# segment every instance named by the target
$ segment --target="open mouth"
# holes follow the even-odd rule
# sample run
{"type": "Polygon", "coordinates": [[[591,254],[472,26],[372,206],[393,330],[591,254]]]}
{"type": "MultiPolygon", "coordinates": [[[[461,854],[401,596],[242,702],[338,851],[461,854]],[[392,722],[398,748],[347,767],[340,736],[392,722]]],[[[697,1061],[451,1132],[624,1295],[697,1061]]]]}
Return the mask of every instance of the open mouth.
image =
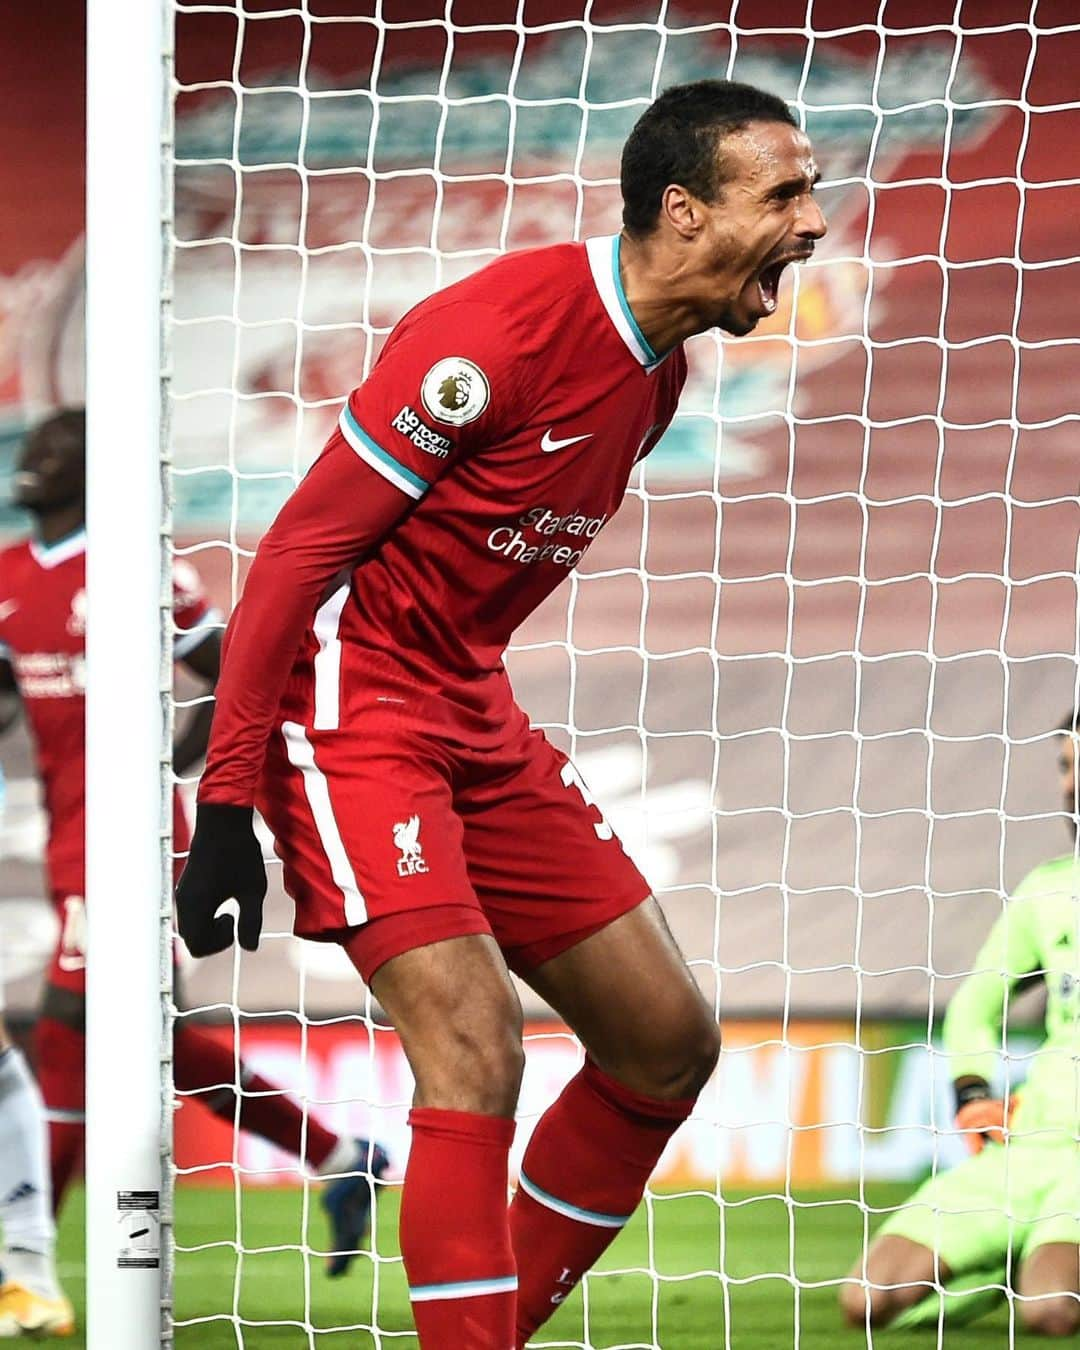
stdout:
{"type": "Polygon", "coordinates": [[[804,261],[811,255],[807,253],[789,254],[789,255],[772,261],[762,268],[758,275],[757,281],[762,311],[769,316],[777,309],[779,284],[783,273],[790,263],[804,261]]]}
{"type": "Polygon", "coordinates": [[[783,272],[786,266],[786,261],[776,261],[763,268],[758,276],[758,287],[762,307],[765,313],[771,315],[777,309],[779,284],[783,272]]]}

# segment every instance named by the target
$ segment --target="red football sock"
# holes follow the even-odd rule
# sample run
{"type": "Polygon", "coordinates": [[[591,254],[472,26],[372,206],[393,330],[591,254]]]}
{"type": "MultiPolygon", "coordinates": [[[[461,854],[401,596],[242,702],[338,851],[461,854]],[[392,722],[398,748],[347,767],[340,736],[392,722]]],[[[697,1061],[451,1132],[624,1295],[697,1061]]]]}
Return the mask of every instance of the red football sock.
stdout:
{"type": "Polygon", "coordinates": [[[411,1113],[412,1143],[404,1185],[400,1217],[400,1242],[421,1350],[511,1350],[514,1338],[516,1275],[506,1207],[508,1155],[515,1129],[513,1120],[450,1110],[415,1108],[411,1113]]]}
{"type": "Polygon", "coordinates": [[[39,1017],[35,1030],[35,1055],[37,1076],[48,1116],[53,1208],[58,1213],[66,1191],[82,1160],[85,1140],[85,1035],[82,1031],[50,1017],[39,1017]]]}
{"type": "MultiPolygon", "coordinates": [[[[303,1111],[281,1090],[240,1063],[241,1090],[239,1124],[242,1130],[256,1133],[317,1169],[337,1145],[337,1137],[308,1114],[305,1140],[303,1111]]],[[[174,1036],[174,1075],[177,1088],[186,1093],[197,1093],[197,1099],[220,1119],[230,1124],[236,1123],[235,1061],[231,1047],[194,1025],[179,1023],[174,1036]]]]}
{"type": "Polygon", "coordinates": [[[672,1134],[691,1112],[694,1101],[660,1101],[632,1092],[588,1062],[539,1121],[524,1156],[519,1186],[510,1209],[510,1227],[519,1273],[516,1346],[524,1346],[529,1336],[546,1321],[621,1230],[640,1202],[646,1183],[672,1134]]]}

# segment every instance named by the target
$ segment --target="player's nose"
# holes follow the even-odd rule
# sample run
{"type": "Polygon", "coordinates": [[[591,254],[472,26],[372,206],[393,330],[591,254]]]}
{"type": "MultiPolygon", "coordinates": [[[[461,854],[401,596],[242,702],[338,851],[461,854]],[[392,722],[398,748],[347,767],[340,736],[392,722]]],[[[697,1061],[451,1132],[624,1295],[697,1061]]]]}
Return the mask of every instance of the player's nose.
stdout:
{"type": "Polygon", "coordinates": [[[815,240],[821,239],[827,233],[828,227],[826,220],[819,204],[813,197],[808,195],[803,205],[797,227],[797,233],[801,238],[815,240]]]}

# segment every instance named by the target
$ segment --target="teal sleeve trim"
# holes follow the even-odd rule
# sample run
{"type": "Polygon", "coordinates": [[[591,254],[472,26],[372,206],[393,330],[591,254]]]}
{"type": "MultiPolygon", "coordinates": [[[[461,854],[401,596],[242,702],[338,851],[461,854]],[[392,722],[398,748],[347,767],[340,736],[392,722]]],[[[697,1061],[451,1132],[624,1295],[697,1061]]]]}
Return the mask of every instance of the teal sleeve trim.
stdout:
{"type": "Polygon", "coordinates": [[[399,461],[375,441],[361,426],[346,403],[342,411],[341,420],[342,429],[351,445],[366,458],[371,457],[379,464],[401,479],[413,489],[412,495],[420,496],[429,489],[431,484],[399,461]]]}

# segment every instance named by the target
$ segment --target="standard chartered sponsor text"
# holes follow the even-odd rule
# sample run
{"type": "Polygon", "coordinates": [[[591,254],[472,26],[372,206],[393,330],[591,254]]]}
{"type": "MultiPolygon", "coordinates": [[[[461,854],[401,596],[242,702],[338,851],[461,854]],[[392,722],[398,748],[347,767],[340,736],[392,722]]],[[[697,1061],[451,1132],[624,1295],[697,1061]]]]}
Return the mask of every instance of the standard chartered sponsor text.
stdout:
{"type": "Polygon", "coordinates": [[[541,505],[529,509],[514,522],[496,527],[487,536],[487,547],[512,561],[525,565],[546,561],[571,569],[580,562],[589,545],[606,523],[608,515],[590,516],[576,510],[559,515],[550,507],[541,505]],[[575,540],[583,540],[579,547],[553,538],[564,534],[575,540]],[[540,536],[540,541],[534,540],[534,535],[540,536]]]}

